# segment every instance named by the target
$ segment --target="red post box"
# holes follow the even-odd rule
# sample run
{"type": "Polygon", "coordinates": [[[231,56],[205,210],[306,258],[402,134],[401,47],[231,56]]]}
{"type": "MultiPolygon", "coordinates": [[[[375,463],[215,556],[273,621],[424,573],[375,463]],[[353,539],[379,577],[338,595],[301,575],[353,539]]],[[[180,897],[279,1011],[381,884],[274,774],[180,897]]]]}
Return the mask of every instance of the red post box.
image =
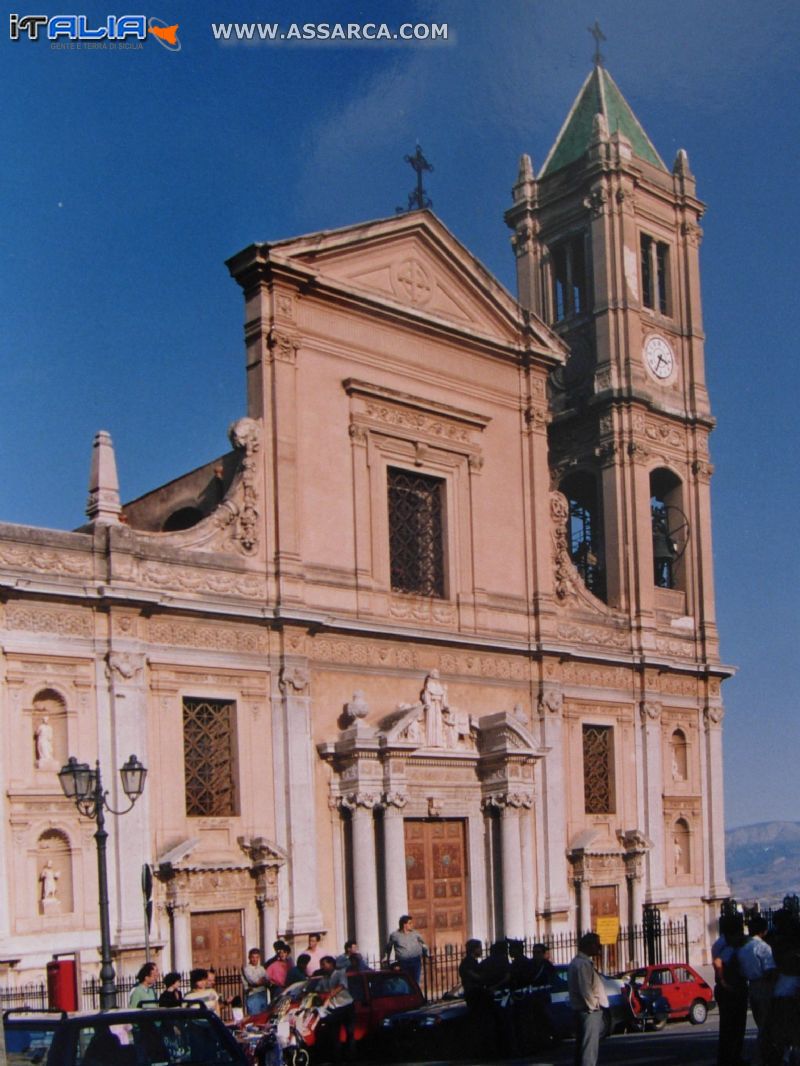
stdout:
{"type": "Polygon", "coordinates": [[[68,1011],[78,1010],[78,999],[76,963],[74,959],[54,959],[46,964],[47,978],[48,1005],[52,1008],[68,1011]]]}

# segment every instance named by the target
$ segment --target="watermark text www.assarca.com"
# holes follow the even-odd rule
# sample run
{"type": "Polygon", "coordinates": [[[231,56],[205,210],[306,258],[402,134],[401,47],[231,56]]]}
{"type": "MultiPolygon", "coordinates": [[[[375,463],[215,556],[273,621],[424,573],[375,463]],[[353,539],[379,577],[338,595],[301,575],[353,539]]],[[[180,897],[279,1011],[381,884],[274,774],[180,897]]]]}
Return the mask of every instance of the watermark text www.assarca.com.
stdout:
{"type": "Polygon", "coordinates": [[[448,23],[403,23],[394,27],[384,23],[294,23],[286,24],[263,22],[222,22],[210,24],[213,36],[217,41],[228,43],[255,43],[294,42],[395,42],[448,41],[448,23]]]}

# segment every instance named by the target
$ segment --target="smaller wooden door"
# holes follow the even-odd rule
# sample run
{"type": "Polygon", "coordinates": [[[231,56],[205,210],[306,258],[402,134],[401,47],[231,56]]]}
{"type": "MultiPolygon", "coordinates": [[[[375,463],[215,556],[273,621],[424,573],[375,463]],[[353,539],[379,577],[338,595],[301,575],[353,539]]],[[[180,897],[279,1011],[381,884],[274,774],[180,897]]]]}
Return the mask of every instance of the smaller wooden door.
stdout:
{"type": "MultiPolygon", "coordinates": [[[[619,918],[619,901],[618,888],[615,884],[610,886],[590,886],[591,928],[597,931],[597,919],[602,918],[619,918]]],[[[618,950],[617,945],[603,945],[601,969],[608,973],[619,969],[618,950]]]]}
{"type": "Polygon", "coordinates": [[[205,968],[212,967],[216,969],[240,968],[244,960],[244,941],[242,929],[242,911],[236,911],[191,913],[192,966],[205,968]]]}

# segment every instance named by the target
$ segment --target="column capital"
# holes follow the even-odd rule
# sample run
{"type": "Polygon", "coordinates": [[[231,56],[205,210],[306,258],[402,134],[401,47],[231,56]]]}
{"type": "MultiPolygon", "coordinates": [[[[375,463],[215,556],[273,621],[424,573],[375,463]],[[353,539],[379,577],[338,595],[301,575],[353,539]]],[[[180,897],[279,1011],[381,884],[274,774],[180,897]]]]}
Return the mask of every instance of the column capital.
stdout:
{"type": "Polygon", "coordinates": [[[407,805],[409,798],[407,792],[400,790],[391,790],[384,793],[382,797],[382,806],[386,809],[387,813],[392,809],[396,812],[401,810],[407,805]]]}
{"type": "Polygon", "coordinates": [[[533,804],[533,793],[529,790],[508,790],[485,795],[482,800],[483,808],[494,807],[504,812],[517,813],[522,809],[530,809],[533,804]]]}
{"type": "Polygon", "coordinates": [[[651,700],[645,700],[640,707],[640,716],[643,723],[646,727],[650,723],[656,723],[660,721],[662,709],[662,703],[651,700]]]}
{"type": "Polygon", "coordinates": [[[358,810],[367,810],[371,811],[380,804],[380,797],[378,793],[365,791],[349,793],[339,798],[339,803],[342,809],[349,810],[355,814],[358,810]]]}
{"type": "Polygon", "coordinates": [[[724,710],[721,706],[713,705],[708,705],[703,708],[703,719],[705,728],[710,731],[711,729],[720,727],[724,716],[724,710]]]}

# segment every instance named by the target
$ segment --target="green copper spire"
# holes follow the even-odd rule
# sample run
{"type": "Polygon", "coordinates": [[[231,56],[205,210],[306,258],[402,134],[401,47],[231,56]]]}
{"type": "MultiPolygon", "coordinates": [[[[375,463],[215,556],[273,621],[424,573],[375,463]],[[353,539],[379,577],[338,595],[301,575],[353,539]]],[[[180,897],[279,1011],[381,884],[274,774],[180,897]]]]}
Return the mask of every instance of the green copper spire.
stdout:
{"type": "Polygon", "coordinates": [[[592,141],[594,115],[601,113],[604,117],[610,135],[618,131],[630,141],[634,154],[661,169],[668,170],[611,76],[601,64],[597,63],[586,79],[543,166],[540,177],[547,176],[575,161],[586,153],[592,141]]]}

